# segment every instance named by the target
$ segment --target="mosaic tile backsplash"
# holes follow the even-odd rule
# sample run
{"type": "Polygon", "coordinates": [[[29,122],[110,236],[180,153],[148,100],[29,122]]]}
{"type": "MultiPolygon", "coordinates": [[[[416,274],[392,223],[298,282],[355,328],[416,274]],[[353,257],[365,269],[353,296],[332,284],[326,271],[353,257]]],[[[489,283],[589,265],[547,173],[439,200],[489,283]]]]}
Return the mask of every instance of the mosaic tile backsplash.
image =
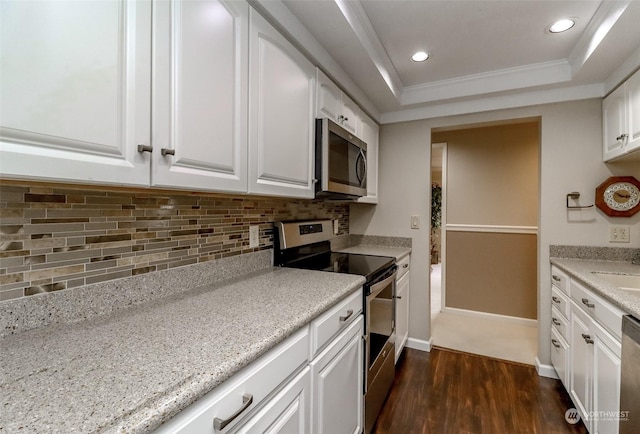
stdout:
{"type": "Polygon", "coordinates": [[[349,205],[345,203],[200,193],[196,194],[148,190],[66,186],[2,181],[0,185],[0,300],[7,300],[162,270],[272,248],[273,248],[273,221],[324,218],[339,219],[339,234],[348,234],[349,205]],[[249,225],[259,225],[260,240],[258,248],[249,248],[249,225]]]}

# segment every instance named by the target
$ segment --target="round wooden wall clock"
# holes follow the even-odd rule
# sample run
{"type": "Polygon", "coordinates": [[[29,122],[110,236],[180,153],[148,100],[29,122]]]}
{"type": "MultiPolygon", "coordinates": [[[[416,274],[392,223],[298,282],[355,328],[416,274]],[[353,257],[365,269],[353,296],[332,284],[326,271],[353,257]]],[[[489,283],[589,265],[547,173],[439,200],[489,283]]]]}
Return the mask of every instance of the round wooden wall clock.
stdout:
{"type": "Polygon", "coordinates": [[[596,188],[595,201],[596,206],[608,216],[619,217],[630,217],[640,210],[640,181],[631,176],[611,176],[596,188]]]}

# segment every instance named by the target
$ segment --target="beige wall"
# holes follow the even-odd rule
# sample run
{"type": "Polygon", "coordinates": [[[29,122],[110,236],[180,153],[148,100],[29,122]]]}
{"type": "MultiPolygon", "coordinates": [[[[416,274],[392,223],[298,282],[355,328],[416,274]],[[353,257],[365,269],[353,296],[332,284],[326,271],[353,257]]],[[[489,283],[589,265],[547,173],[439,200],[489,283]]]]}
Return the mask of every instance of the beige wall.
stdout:
{"type": "Polygon", "coordinates": [[[537,314],[536,295],[537,297],[536,235],[519,234],[447,231],[446,284],[446,306],[461,309],[536,320],[537,314]]]}
{"type": "MultiPolygon", "coordinates": [[[[434,142],[447,144],[446,224],[491,226],[512,227],[537,227],[538,201],[539,121],[523,123],[500,125],[436,132],[431,136],[434,142]]],[[[448,307],[532,319],[536,319],[536,234],[524,236],[516,233],[500,233],[503,229],[490,229],[499,233],[480,233],[465,227],[446,231],[446,246],[444,264],[446,288],[444,304],[448,307]],[[497,278],[506,269],[512,269],[507,278],[497,278]]]]}
{"type": "Polygon", "coordinates": [[[537,226],[538,189],[539,127],[538,121],[519,124],[512,124],[433,133],[433,143],[447,143],[447,224],[457,224],[521,226],[537,226]]]}
{"type": "Polygon", "coordinates": [[[601,246],[615,246],[608,242],[609,224],[631,224],[631,245],[640,245],[640,212],[631,218],[610,218],[593,208],[580,211],[568,211],[565,207],[565,194],[576,190],[582,193],[581,203],[593,204],[595,188],[609,176],[630,174],[640,178],[640,168],[637,163],[609,164],[602,163],[601,99],[593,99],[573,102],[552,104],[401,123],[382,125],[380,138],[379,203],[375,206],[360,204],[351,206],[350,232],[354,234],[371,234],[395,236],[409,236],[413,238],[411,275],[410,338],[427,340],[431,337],[429,295],[429,230],[428,226],[430,207],[430,171],[426,169],[430,160],[431,128],[453,127],[475,123],[541,117],[540,183],[538,225],[538,305],[539,335],[538,356],[542,364],[550,364],[550,291],[549,244],[601,246]],[[410,230],[410,214],[419,214],[423,225],[417,230],[410,230]]]}

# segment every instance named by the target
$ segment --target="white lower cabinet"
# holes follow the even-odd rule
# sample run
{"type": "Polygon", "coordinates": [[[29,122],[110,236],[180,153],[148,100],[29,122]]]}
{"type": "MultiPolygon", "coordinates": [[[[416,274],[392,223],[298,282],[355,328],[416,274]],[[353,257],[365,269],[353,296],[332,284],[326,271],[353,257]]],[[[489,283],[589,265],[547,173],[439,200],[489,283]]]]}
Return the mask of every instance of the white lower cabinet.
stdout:
{"type": "Polygon", "coordinates": [[[259,412],[235,432],[243,434],[297,434],[309,432],[310,424],[310,367],[305,367],[303,371],[299,374],[259,412]]]}
{"type": "MultiPolygon", "coordinates": [[[[565,386],[589,433],[610,434],[617,434],[619,422],[616,415],[620,408],[621,340],[621,320],[624,312],[571,278],[569,283],[571,299],[565,300],[565,295],[558,291],[554,292],[555,297],[568,301],[568,341],[563,340],[564,321],[559,309],[552,307],[552,318],[553,324],[551,332],[552,345],[551,352],[552,363],[565,386]]],[[[554,305],[562,308],[562,302],[554,305]]]]}
{"type": "Polygon", "coordinates": [[[361,315],[350,326],[310,363],[312,375],[312,432],[318,434],[332,434],[336,433],[353,434],[361,433],[363,429],[363,343],[364,322],[361,315]]]}
{"type": "Polygon", "coordinates": [[[396,336],[395,349],[395,362],[396,364],[408,339],[409,331],[409,312],[410,266],[410,255],[402,259],[398,263],[398,271],[396,284],[395,315],[396,336]]]}

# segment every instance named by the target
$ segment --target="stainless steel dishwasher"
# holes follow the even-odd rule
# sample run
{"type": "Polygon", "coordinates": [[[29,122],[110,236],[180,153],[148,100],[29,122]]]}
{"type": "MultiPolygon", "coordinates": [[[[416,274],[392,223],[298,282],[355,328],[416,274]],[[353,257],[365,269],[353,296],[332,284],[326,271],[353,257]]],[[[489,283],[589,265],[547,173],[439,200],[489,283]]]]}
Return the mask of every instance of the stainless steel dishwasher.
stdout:
{"type": "Polygon", "coordinates": [[[632,316],[628,315],[623,317],[622,353],[621,368],[620,416],[619,431],[620,434],[637,434],[640,427],[640,321],[632,316]]]}

